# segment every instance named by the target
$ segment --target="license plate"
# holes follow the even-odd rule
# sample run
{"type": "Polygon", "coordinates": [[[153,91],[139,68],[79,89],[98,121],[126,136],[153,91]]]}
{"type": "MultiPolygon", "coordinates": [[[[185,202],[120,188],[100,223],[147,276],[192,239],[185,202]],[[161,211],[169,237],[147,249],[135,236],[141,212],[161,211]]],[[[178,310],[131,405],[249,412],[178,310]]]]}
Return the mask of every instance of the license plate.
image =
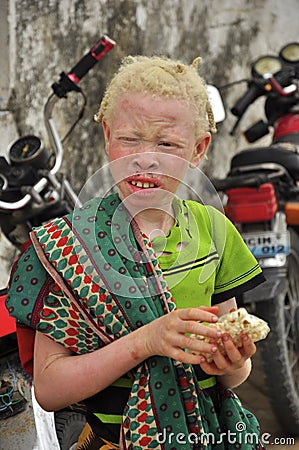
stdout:
{"type": "Polygon", "coordinates": [[[246,244],[254,256],[259,258],[272,257],[276,255],[281,254],[288,255],[290,250],[290,238],[289,233],[290,232],[286,231],[281,233],[269,232],[262,232],[254,234],[252,233],[242,233],[242,236],[246,244]]]}

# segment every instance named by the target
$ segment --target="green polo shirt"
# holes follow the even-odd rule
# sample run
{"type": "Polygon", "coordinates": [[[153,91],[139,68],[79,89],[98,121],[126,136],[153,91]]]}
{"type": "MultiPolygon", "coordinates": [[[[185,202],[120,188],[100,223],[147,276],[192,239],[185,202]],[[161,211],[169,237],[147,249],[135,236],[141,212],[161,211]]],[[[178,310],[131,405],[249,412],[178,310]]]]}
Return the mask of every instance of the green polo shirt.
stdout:
{"type": "Polygon", "coordinates": [[[182,201],[176,198],[174,202],[175,223],[166,237],[157,236],[152,241],[154,249],[158,254],[158,259],[165,278],[178,308],[205,306],[215,305],[250,289],[264,280],[261,269],[236,228],[221,212],[210,206],[205,206],[193,201],[182,201]]]}

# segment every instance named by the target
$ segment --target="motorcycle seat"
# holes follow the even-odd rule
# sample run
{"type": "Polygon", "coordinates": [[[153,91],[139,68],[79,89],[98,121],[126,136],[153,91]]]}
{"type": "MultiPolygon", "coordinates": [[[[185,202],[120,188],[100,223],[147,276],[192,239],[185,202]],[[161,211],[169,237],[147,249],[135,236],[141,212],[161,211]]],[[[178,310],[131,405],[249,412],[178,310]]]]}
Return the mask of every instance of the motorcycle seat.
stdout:
{"type": "Polygon", "coordinates": [[[245,149],[238,153],[232,158],[231,163],[231,170],[245,166],[264,163],[275,163],[280,165],[284,167],[295,180],[299,180],[299,153],[285,148],[285,147],[277,145],[273,145],[268,147],[257,147],[253,148],[245,149]]]}

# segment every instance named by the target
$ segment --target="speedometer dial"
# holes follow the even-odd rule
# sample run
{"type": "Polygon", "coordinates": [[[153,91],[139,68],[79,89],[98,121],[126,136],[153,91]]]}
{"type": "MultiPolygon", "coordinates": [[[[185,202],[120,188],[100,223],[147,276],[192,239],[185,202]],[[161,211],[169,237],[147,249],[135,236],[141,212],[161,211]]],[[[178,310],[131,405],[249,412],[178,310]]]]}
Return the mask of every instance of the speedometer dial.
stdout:
{"type": "Polygon", "coordinates": [[[267,73],[275,74],[281,70],[282,66],[280,59],[274,56],[267,55],[260,58],[253,63],[252,68],[253,75],[263,76],[267,73]]]}
{"type": "Polygon", "coordinates": [[[22,137],[12,144],[8,152],[9,157],[10,161],[13,166],[20,166],[29,165],[36,169],[44,169],[49,167],[50,160],[50,156],[48,151],[43,145],[40,139],[33,135],[29,135],[22,137]]]}
{"type": "Polygon", "coordinates": [[[27,160],[29,161],[35,158],[35,157],[41,148],[41,140],[37,137],[32,135],[28,135],[23,137],[18,140],[10,147],[9,154],[10,160],[15,163],[19,163],[24,162],[27,160]]]}
{"type": "Polygon", "coordinates": [[[280,52],[280,57],[286,61],[289,62],[294,63],[299,62],[299,43],[294,42],[296,43],[291,43],[282,48],[280,52]]]}

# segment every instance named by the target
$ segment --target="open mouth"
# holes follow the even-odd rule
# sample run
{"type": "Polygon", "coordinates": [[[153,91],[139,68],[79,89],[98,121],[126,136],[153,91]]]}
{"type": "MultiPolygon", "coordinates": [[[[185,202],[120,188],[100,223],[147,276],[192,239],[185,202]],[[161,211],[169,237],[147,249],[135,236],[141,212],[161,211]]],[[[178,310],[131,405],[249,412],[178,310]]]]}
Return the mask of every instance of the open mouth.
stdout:
{"type": "Polygon", "coordinates": [[[143,182],[134,180],[130,180],[129,182],[130,184],[139,188],[146,189],[150,188],[154,188],[158,187],[155,183],[151,182],[143,182]]]}
{"type": "Polygon", "coordinates": [[[140,189],[149,189],[158,188],[160,187],[160,183],[156,180],[151,178],[145,177],[140,178],[140,177],[132,177],[126,180],[128,181],[128,182],[132,187],[140,189]]]}

